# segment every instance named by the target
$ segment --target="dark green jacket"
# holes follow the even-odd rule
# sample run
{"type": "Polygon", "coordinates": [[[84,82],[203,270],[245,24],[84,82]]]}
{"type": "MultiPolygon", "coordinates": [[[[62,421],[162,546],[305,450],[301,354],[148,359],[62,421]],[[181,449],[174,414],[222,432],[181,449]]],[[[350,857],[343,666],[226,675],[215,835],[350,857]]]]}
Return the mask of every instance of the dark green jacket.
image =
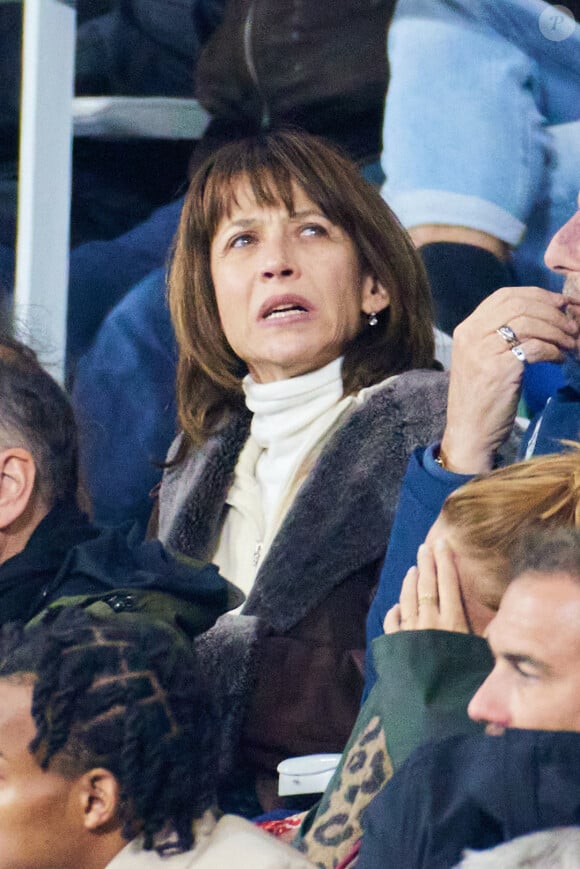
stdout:
{"type": "Polygon", "coordinates": [[[307,815],[296,843],[314,863],[322,867],[336,867],[350,852],[361,836],[361,817],[363,810],[415,748],[431,740],[438,740],[454,734],[481,732],[481,727],[468,719],[466,709],[469,699],[491,670],[493,662],[487,641],[474,635],[431,630],[401,632],[376,638],[372,647],[379,678],[360,712],[340,764],[318,806],[307,815]]]}

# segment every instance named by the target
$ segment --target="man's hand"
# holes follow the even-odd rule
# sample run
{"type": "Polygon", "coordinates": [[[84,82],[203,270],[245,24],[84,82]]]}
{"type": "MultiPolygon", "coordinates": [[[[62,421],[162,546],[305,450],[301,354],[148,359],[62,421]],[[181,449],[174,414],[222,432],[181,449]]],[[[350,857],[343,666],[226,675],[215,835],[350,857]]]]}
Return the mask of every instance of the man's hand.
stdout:
{"type": "Polygon", "coordinates": [[[454,333],[446,427],[441,444],[441,456],[446,468],[457,473],[471,474],[484,472],[492,468],[496,451],[508,437],[513,426],[520,394],[524,364],[513,352],[509,342],[496,331],[502,326],[508,326],[516,336],[517,346],[523,353],[527,362],[547,361],[562,362],[567,352],[577,353],[579,329],[575,315],[577,307],[568,297],[535,287],[504,287],[485,299],[471,315],[457,327],[454,333]],[[566,313],[566,306],[575,311],[566,313]]]}
{"type": "Polygon", "coordinates": [[[465,633],[470,633],[462,599],[459,576],[452,551],[444,539],[439,539],[434,547],[423,543],[419,548],[417,556],[417,566],[410,568],[405,577],[402,587],[399,602],[387,612],[384,622],[384,632],[388,634],[404,630],[437,629],[465,633]]]}

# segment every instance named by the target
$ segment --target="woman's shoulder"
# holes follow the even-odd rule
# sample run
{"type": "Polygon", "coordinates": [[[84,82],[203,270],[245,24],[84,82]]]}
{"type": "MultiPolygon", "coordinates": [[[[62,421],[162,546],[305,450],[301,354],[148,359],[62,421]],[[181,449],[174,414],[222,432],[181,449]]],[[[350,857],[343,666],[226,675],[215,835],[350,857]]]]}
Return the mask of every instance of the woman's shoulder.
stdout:
{"type": "Polygon", "coordinates": [[[184,431],[179,432],[170,446],[165,460],[164,481],[183,476],[187,477],[198,464],[209,461],[230,465],[236,462],[240,452],[248,437],[251,418],[249,414],[232,414],[214,433],[209,435],[203,443],[194,443],[189,439],[184,431]]]}
{"type": "Polygon", "coordinates": [[[168,451],[162,478],[158,492],[158,527],[157,532],[160,539],[165,540],[169,532],[174,512],[172,508],[176,503],[181,503],[185,498],[196,475],[196,469],[202,460],[202,450],[186,445],[184,433],[180,432],[175,438],[168,451]]]}
{"type": "Polygon", "coordinates": [[[449,379],[449,372],[432,369],[413,369],[387,377],[378,383],[364,388],[358,393],[357,398],[362,404],[370,400],[383,401],[393,396],[407,396],[411,400],[415,394],[432,394],[438,397],[442,395],[446,399],[449,379]]]}
{"type": "Polygon", "coordinates": [[[241,415],[233,418],[202,445],[188,443],[184,432],[177,435],[168,452],[165,469],[159,490],[159,538],[166,543],[177,516],[186,505],[188,513],[212,513],[212,509],[221,509],[224,495],[243,446],[247,439],[249,430],[249,418],[241,415]]]}
{"type": "Polygon", "coordinates": [[[372,419],[382,420],[387,423],[392,422],[397,425],[414,424],[419,421],[440,416],[445,413],[446,408],[449,378],[448,372],[426,369],[414,369],[387,378],[379,383],[361,390],[357,396],[358,411],[372,419]],[[388,412],[388,420],[384,417],[388,412]]]}

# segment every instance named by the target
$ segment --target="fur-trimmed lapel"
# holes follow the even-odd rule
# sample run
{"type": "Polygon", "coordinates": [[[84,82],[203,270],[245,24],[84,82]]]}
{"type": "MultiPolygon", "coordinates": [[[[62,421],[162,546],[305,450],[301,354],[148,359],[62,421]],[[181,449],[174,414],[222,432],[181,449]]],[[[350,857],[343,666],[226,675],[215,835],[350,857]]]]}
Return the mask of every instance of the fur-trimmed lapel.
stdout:
{"type": "MultiPolygon", "coordinates": [[[[251,414],[245,414],[233,418],[199,450],[191,450],[183,461],[165,471],[159,493],[159,538],[172,549],[203,560],[208,558],[208,554],[219,533],[226,496],[233,479],[236,463],[250,430],[251,414]]],[[[168,453],[169,461],[176,455],[180,444],[179,435],[168,453]]]]}
{"type": "Polygon", "coordinates": [[[351,414],[330,439],[296,497],[258,573],[242,612],[261,616],[277,631],[286,632],[348,576],[384,556],[398,499],[399,490],[409,456],[415,447],[440,437],[444,427],[448,377],[442,372],[412,371],[390,379],[351,414]]]}
{"type": "MultiPolygon", "coordinates": [[[[445,373],[420,370],[390,378],[347,418],[330,439],[301,488],[265,558],[242,612],[260,616],[278,632],[292,627],[346,577],[384,556],[396,507],[400,485],[410,454],[415,447],[439,437],[444,427],[448,379],[445,373]]],[[[160,491],[160,538],[173,549],[203,559],[219,533],[225,498],[233,477],[235,464],[249,431],[248,417],[233,420],[200,451],[190,454],[183,463],[166,471],[160,491]]]]}

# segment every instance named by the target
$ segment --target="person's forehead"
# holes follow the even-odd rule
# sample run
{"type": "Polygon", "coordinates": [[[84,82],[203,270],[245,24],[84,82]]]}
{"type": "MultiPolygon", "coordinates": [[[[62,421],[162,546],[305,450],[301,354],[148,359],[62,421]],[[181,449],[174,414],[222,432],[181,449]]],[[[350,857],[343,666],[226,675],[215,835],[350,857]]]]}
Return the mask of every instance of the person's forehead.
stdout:
{"type": "Polygon", "coordinates": [[[468,544],[468,537],[461,529],[457,527],[445,517],[441,512],[427,533],[426,542],[433,546],[439,539],[445,539],[451,547],[454,553],[462,559],[475,561],[480,563],[484,560],[474,556],[468,544]]]}
{"type": "Polygon", "coordinates": [[[28,749],[28,744],[35,734],[35,727],[31,714],[32,692],[32,685],[24,682],[14,682],[10,680],[0,679],[0,753],[6,756],[10,753],[28,749]]]}
{"type": "Polygon", "coordinates": [[[425,539],[429,544],[434,544],[439,539],[443,537],[447,537],[451,529],[449,525],[442,514],[440,513],[433,524],[430,528],[425,539]]]}
{"type": "MultiPolygon", "coordinates": [[[[277,189],[273,179],[268,183],[270,188],[273,200],[271,204],[263,204],[258,202],[248,177],[240,177],[232,184],[230,205],[228,211],[223,215],[221,223],[234,222],[240,215],[249,213],[256,214],[269,211],[288,211],[287,207],[277,189]]],[[[292,180],[291,186],[292,204],[295,211],[302,211],[306,209],[320,211],[301,186],[292,180]]]]}
{"type": "Polygon", "coordinates": [[[580,656],[580,584],[565,573],[545,574],[537,572],[530,572],[521,575],[508,586],[500,605],[499,611],[488,628],[487,637],[495,653],[526,654],[541,658],[552,657],[556,659],[564,653],[566,648],[576,648],[580,656]]]}

